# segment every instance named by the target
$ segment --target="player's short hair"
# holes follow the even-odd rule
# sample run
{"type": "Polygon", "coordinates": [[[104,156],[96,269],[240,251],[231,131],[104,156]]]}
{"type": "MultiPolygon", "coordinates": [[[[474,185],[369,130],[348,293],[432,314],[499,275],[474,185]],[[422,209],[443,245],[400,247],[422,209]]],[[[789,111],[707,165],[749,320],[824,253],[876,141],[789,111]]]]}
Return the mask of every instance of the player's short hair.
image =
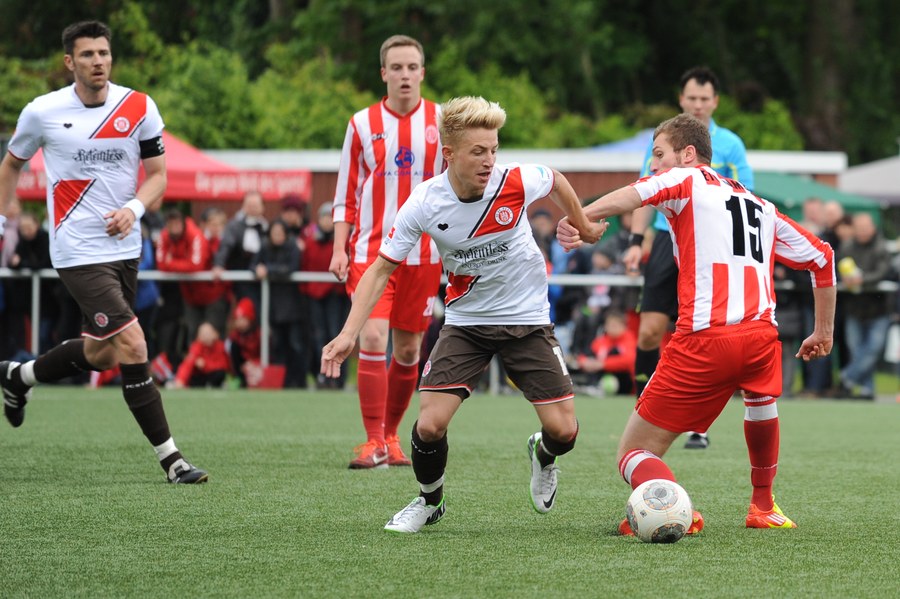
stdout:
{"type": "Polygon", "coordinates": [[[425,64],[425,55],[423,46],[419,41],[409,36],[403,35],[393,35],[383,42],[380,51],[380,63],[382,67],[386,67],[386,57],[388,50],[395,47],[410,46],[414,47],[419,51],[421,58],[421,66],[425,64]]]}
{"type": "Polygon", "coordinates": [[[683,90],[686,85],[689,81],[694,80],[700,85],[711,84],[713,88],[714,96],[719,94],[720,85],[718,77],[709,67],[703,66],[695,66],[684,72],[680,80],[681,89],[683,90]]]}
{"type": "Polygon", "coordinates": [[[111,42],[112,31],[105,23],[96,20],[92,21],[82,21],[72,24],[65,28],[62,34],[62,42],[65,54],[72,55],[76,40],[80,38],[89,38],[94,39],[102,37],[111,42]]]}
{"type": "Polygon", "coordinates": [[[653,136],[654,140],[662,133],[666,134],[675,151],[680,151],[689,146],[694,146],[697,153],[699,162],[707,164],[711,162],[712,151],[711,140],[707,126],[694,116],[683,113],[661,123],[655,130],[653,136]]]}
{"type": "Polygon", "coordinates": [[[506,112],[498,103],[489,101],[481,97],[465,96],[450,99],[442,105],[439,128],[442,144],[451,146],[458,141],[462,133],[471,129],[480,129],[499,130],[506,122],[506,112]]]}

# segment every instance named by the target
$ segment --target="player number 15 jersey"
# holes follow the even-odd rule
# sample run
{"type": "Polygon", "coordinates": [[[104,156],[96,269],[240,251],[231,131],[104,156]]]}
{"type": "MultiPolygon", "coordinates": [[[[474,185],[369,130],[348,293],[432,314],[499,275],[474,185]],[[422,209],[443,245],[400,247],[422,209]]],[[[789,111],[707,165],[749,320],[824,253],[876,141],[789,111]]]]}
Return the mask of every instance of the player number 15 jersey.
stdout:
{"type": "Polygon", "coordinates": [[[814,287],[835,286],[833,254],[830,246],[778,211],[773,204],[752,194],[736,181],[723,177],[706,165],[690,168],[673,168],[634,183],[644,205],[651,204],[667,218],[679,268],[678,287],[679,312],[676,327],[677,332],[689,332],[759,320],[775,324],[775,295],[772,276],[775,260],[792,268],[810,271],[814,287]]]}

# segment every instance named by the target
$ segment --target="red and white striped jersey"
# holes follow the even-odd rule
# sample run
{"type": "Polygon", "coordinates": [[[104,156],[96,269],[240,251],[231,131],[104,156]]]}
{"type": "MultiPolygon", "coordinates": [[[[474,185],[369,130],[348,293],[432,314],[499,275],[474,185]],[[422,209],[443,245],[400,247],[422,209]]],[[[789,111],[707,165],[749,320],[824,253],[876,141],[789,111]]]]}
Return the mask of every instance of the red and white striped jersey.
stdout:
{"type": "Polygon", "coordinates": [[[448,276],[445,322],[452,325],[534,325],[549,324],[548,280],[544,258],[534,239],[526,211],[527,206],[550,193],[555,179],[552,170],[544,166],[511,164],[495,165],[481,199],[462,202],[453,190],[447,173],[417,186],[398,214],[392,228],[381,244],[379,255],[392,262],[401,263],[416,246],[421,236],[430,235],[436,244],[448,276]]]}
{"type": "Polygon", "coordinates": [[[732,325],[758,320],[769,322],[776,326],[773,269],[776,261],[795,269],[809,270],[814,287],[828,287],[836,284],[832,247],[775,209],[773,204],[754,195],[737,182],[723,177],[706,165],[689,168],[674,168],[640,180],[632,185],[638,191],[644,205],[651,204],[667,218],[679,269],[678,286],[679,309],[676,330],[685,333],[713,327],[732,325]]]}
{"type": "MultiPolygon", "coordinates": [[[[442,148],[438,129],[439,105],[424,99],[410,113],[400,116],[387,107],[385,96],[382,101],[356,113],[349,122],[343,146],[334,201],[333,213],[335,222],[350,222],[354,228],[349,241],[351,262],[369,264],[374,261],[383,237],[390,230],[398,210],[406,201],[415,186],[441,173],[443,166],[442,148]]],[[[411,251],[405,262],[409,265],[434,264],[440,262],[434,245],[426,235],[420,244],[411,251]]]]}
{"type": "Polygon", "coordinates": [[[118,209],[135,196],[141,158],[140,142],[161,136],[164,125],[156,105],[149,96],[109,82],[109,93],[103,106],[86,107],[75,92],[74,85],[37,97],[23,109],[8,148],[12,155],[22,160],[30,160],[39,148],[43,149],[47,182],[47,208],[50,225],[51,256],[54,267],[59,268],[137,258],[141,251],[140,221],[136,220],[131,232],[122,240],[106,234],[104,214],[118,209]]]}

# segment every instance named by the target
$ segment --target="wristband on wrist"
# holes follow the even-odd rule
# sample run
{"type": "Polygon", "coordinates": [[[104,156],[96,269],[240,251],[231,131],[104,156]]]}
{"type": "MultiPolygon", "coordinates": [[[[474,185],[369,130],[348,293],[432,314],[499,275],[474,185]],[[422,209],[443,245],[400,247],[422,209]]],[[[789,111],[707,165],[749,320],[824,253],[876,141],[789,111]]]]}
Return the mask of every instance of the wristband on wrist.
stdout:
{"type": "Polygon", "coordinates": [[[145,207],[139,199],[134,198],[125,203],[124,208],[128,208],[133,212],[135,216],[135,220],[140,220],[146,211],[145,207]]]}
{"type": "Polygon", "coordinates": [[[632,233],[629,236],[628,243],[629,247],[637,245],[639,246],[643,244],[644,238],[644,234],[632,233]]]}

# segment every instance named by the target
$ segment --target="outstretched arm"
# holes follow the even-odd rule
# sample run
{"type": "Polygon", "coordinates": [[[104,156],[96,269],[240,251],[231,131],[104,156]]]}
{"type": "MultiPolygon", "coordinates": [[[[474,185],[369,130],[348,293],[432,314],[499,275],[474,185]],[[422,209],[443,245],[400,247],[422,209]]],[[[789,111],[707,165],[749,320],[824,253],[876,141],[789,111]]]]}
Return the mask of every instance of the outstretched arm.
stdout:
{"type": "MultiPolygon", "coordinates": [[[[603,196],[584,208],[584,213],[589,221],[595,221],[635,210],[641,206],[641,199],[636,189],[631,186],[626,186],[609,193],[603,196]]],[[[557,238],[564,249],[568,251],[580,247],[586,242],[592,243],[582,237],[580,232],[567,217],[560,221],[557,228],[557,238]]]]}
{"type": "Polygon", "coordinates": [[[607,229],[608,225],[605,221],[591,222],[600,219],[589,219],[576,193],[568,180],[558,171],[554,169],[554,185],[548,197],[565,211],[566,218],[584,243],[596,243],[607,229]]]}

